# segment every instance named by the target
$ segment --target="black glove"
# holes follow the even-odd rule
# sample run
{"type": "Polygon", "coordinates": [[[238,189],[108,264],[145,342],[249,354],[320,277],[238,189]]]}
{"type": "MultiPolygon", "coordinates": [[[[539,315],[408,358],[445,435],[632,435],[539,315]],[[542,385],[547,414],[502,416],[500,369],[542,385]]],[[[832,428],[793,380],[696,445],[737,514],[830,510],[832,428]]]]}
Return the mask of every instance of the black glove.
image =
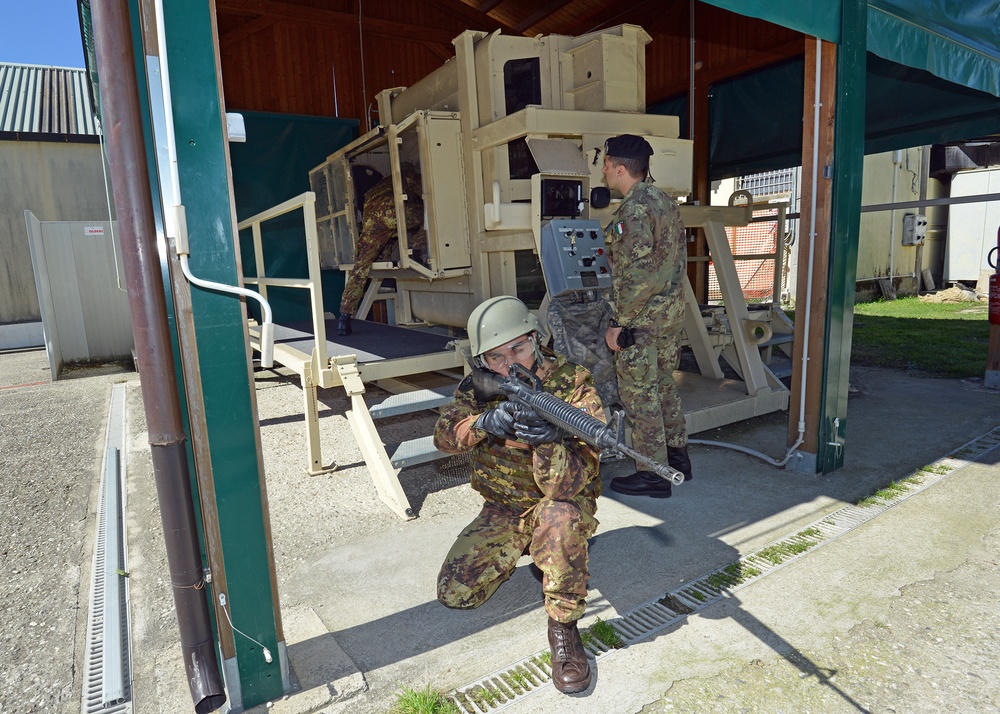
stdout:
{"type": "Polygon", "coordinates": [[[630,347],[635,344],[635,338],[632,328],[623,327],[619,333],[617,339],[617,343],[618,347],[624,349],[630,347]]]}
{"type": "Polygon", "coordinates": [[[536,446],[546,443],[562,440],[565,436],[565,432],[559,427],[538,416],[531,408],[518,410],[515,414],[514,433],[516,440],[532,446],[536,446]]]}
{"type": "Polygon", "coordinates": [[[483,412],[477,419],[475,423],[475,428],[481,429],[494,436],[503,439],[514,439],[514,413],[516,405],[509,401],[503,401],[496,407],[483,412]]]}

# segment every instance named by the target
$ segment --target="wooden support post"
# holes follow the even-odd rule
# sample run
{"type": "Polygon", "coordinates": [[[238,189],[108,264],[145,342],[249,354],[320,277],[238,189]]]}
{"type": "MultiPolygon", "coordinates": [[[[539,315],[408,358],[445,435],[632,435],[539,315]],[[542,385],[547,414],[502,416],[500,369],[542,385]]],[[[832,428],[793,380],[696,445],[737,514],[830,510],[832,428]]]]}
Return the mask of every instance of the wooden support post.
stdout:
{"type": "MultiPolygon", "coordinates": [[[[795,309],[795,335],[792,359],[793,367],[788,429],[788,446],[799,440],[799,424],[804,423],[803,441],[798,450],[815,456],[817,450],[824,341],[824,322],[828,280],[828,264],[833,186],[826,168],[832,165],[833,155],[836,67],[836,45],[823,42],[819,59],[819,94],[815,82],[817,65],[817,38],[807,38],[805,52],[804,120],[803,126],[801,215],[795,309]],[[809,347],[804,404],[802,398],[803,352],[809,347]],[[814,162],[814,141],[818,142],[818,151],[814,162]],[[815,213],[811,196],[816,190],[815,213]],[[817,102],[819,106],[818,117],[815,109],[817,102]]],[[[804,465],[802,471],[814,471],[814,465],[804,465]]]]}
{"type": "MultiPolygon", "coordinates": [[[[693,140],[693,173],[692,177],[693,197],[699,205],[706,206],[710,204],[711,188],[709,177],[709,153],[710,143],[708,84],[705,76],[698,71],[699,63],[697,55],[693,58],[693,95],[688,97],[689,105],[694,109],[690,113],[692,125],[688,127],[689,138],[693,140]]],[[[700,303],[707,303],[709,279],[708,270],[708,261],[688,261],[688,277],[697,299],[700,303]]],[[[695,242],[688,246],[688,257],[703,257],[709,254],[704,230],[700,228],[695,230],[695,242]]],[[[695,42],[695,53],[701,46],[702,42],[695,42]]],[[[691,10],[696,10],[698,3],[694,3],[691,10]]],[[[700,26],[695,22],[695,29],[700,26]]]]}

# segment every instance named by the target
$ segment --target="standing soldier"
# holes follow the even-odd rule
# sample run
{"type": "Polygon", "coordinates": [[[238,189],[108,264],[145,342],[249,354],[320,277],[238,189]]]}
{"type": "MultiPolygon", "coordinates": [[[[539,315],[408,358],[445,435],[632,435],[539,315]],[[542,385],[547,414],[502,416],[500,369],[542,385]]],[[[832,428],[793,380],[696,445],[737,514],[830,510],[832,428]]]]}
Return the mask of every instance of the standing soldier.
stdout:
{"type": "MultiPolygon", "coordinates": [[[[480,513],[461,533],[445,559],[438,578],[437,598],[449,608],[474,608],[482,605],[513,572],[521,555],[528,552],[541,572],[554,686],[563,693],[583,692],[591,682],[591,668],[576,625],[586,606],[588,571],[588,540],[596,530],[596,501],[600,494],[599,455],[591,446],[541,419],[534,411],[502,398],[479,401],[470,375],[458,385],[453,402],[443,409],[434,432],[434,446],[447,453],[471,452],[474,468],[470,484],[486,500],[480,513]]],[[[601,404],[588,371],[539,346],[541,324],[520,300],[511,296],[499,296],[486,301],[475,309],[467,322],[471,347],[477,366],[507,377],[512,364],[519,364],[539,377],[545,390],[593,416],[600,414],[601,404]]]]}
{"type": "MultiPolygon", "coordinates": [[[[624,197],[605,233],[612,276],[612,318],[604,339],[614,353],[620,399],[633,426],[633,448],[659,462],[665,462],[691,480],[692,470],[688,454],[685,419],[672,373],[677,368],[684,315],[684,276],[686,256],[685,233],[676,202],[648,181],[651,146],[641,137],[626,134],[607,140],[602,171],[609,189],[620,191],[624,197]]],[[[648,471],[638,470],[632,475],[611,479],[610,488],[624,494],[666,498],[671,496],[671,483],[648,471]]]]}
{"type": "MultiPolygon", "coordinates": [[[[352,331],[351,319],[354,315],[363,295],[370,270],[375,260],[387,260],[392,250],[392,240],[398,237],[395,200],[391,174],[380,180],[364,195],[361,230],[356,247],[354,264],[346,283],[340,305],[338,335],[350,335],[352,331]]],[[[402,190],[407,196],[404,212],[407,230],[415,230],[423,224],[424,214],[421,179],[415,167],[411,163],[405,162],[400,167],[402,190]]]]}

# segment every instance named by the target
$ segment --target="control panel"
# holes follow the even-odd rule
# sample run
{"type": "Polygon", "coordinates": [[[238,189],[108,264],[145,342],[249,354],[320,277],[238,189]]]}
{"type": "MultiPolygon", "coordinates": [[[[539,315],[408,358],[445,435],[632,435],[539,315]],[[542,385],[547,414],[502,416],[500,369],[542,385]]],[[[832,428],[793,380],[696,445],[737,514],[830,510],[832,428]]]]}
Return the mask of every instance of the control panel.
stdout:
{"type": "Polygon", "coordinates": [[[549,296],[554,297],[570,291],[582,291],[611,289],[611,276],[602,227],[597,220],[553,220],[543,225],[541,232],[541,264],[549,296]]]}

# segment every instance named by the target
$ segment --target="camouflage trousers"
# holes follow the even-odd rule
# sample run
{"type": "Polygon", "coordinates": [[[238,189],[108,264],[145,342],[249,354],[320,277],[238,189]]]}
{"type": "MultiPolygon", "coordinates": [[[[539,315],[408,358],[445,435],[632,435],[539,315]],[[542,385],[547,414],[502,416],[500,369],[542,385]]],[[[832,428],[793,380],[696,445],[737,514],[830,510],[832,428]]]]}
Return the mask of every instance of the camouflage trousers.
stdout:
{"type": "Polygon", "coordinates": [[[619,402],[614,353],[607,347],[604,337],[612,315],[610,305],[602,299],[586,301],[574,300],[572,296],[564,295],[551,298],[546,318],[553,341],[554,350],[566,357],[569,361],[587,368],[593,376],[595,387],[606,410],[619,402]]]}
{"type": "Polygon", "coordinates": [[[514,571],[518,560],[527,548],[543,576],[542,586],[545,611],[552,619],[566,623],[579,619],[585,611],[588,574],[588,540],[597,529],[596,500],[580,496],[570,501],[557,501],[544,498],[526,514],[488,500],[479,514],[461,533],[445,559],[438,577],[437,599],[447,607],[465,609],[481,606],[514,571]]]}
{"type": "Polygon", "coordinates": [[[373,263],[380,259],[385,261],[391,254],[392,240],[396,238],[395,229],[362,233],[357,245],[354,265],[346,282],[340,305],[340,315],[348,314],[362,319],[366,316],[354,315],[363,296],[369,274],[373,263]]]}
{"type": "Polygon", "coordinates": [[[662,463],[667,462],[667,447],[684,447],[687,443],[685,419],[673,373],[679,362],[679,350],[682,332],[678,330],[667,335],[657,336],[644,331],[636,331],[636,344],[617,352],[616,367],[620,397],[626,413],[632,425],[632,447],[642,454],[662,463]]]}

